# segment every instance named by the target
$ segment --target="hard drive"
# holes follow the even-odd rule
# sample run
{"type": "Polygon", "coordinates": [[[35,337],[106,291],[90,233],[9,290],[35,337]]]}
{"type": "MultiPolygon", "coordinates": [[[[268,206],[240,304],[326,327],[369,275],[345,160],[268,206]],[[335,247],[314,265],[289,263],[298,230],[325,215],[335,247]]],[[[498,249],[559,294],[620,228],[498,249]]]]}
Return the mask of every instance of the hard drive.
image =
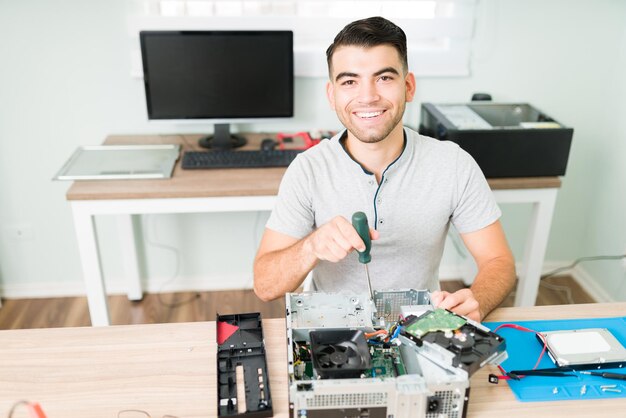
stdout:
{"type": "Polygon", "coordinates": [[[404,321],[402,335],[413,341],[431,355],[437,357],[441,362],[449,367],[460,368],[466,371],[470,376],[484,365],[493,359],[498,358],[497,364],[505,360],[505,342],[503,338],[478,323],[444,309],[434,309],[426,312],[419,316],[410,316],[404,321]]]}
{"type": "Polygon", "coordinates": [[[620,367],[626,363],[626,350],[610,331],[604,328],[595,328],[591,329],[564,330],[541,332],[541,337],[545,340],[549,355],[558,367],[577,366],[584,366],[608,368],[613,367],[620,367]]]}

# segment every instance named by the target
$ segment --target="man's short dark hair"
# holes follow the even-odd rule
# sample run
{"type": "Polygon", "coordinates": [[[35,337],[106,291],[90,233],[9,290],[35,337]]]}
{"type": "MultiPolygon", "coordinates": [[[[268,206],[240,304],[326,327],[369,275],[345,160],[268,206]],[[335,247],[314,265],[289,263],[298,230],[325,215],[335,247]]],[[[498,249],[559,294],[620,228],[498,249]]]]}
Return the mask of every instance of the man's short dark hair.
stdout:
{"type": "Polygon", "coordinates": [[[329,75],[331,72],[331,63],[332,57],[337,48],[341,46],[356,46],[368,48],[381,45],[390,45],[396,49],[400,57],[405,72],[409,71],[408,70],[407,47],[406,36],[402,29],[388,20],[382,17],[372,17],[355,21],[345,26],[336,36],[333,42],[328,48],[326,52],[329,75]]]}

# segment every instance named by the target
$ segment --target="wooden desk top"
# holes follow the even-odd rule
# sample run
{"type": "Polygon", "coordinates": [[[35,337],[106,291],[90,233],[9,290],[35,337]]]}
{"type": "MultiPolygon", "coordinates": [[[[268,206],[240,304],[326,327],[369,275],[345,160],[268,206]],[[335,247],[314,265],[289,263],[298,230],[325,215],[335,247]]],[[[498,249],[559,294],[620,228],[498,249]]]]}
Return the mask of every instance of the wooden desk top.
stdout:
{"type": "MultiPolygon", "coordinates": [[[[147,411],[155,418],[168,414],[183,418],[211,417],[217,415],[215,322],[192,323],[0,331],[0,416],[5,417],[14,401],[23,399],[40,402],[49,418],[117,417],[118,410],[139,409],[147,411]]],[[[468,417],[553,417],[557,416],[582,417],[616,416],[616,411],[625,409],[626,400],[620,399],[518,403],[505,382],[495,385],[487,383],[487,375],[496,369],[489,366],[472,376],[468,417]]],[[[288,417],[286,343],[284,318],[264,320],[264,330],[275,417],[288,417]]],[[[569,305],[525,308],[501,308],[492,313],[486,320],[497,321],[621,316],[626,312],[626,302],[606,304],[569,305]]],[[[14,418],[26,417],[25,411],[20,411],[14,418]]]]}
{"type": "MultiPolygon", "coordinates": [[[[214,197],[223,196],[272,196],[277,194],[279,185],[286,168],[194,170],[183,170],[178,159],[171,179],[153,180],[118,180],[96,181],[74,181],[66,195],[67,200],[95,200],[128,199],[214,197]]],[[[183,150],[202,150],[196,142],[202,135],[116,135],[107,137],[105,144],[113,145],[130,144],[180,144],[183,150]]],[[[509,178],[487,179],[492,189],[519,189],[560,187],[562,181],[557,177],[533,177],[529,178],[509,178]]],[[[273,134],[247,134],[248,144],[241,149],[259,149],[262,139],[274,136],[273,134]]]]}

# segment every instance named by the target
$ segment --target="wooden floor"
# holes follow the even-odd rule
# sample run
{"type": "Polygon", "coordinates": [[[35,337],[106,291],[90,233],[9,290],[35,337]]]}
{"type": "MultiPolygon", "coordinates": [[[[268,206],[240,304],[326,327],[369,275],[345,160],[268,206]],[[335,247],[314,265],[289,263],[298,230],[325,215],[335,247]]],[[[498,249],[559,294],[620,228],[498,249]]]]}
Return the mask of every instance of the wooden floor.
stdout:
{"type": "MultiPolygon", "coordinates": [[[[125,295],[110,296],[108,301],[113,325],[149,323],[184,322],[215,320],[216,313],[222,314],[252,312],[260,312],[263,318],[284,317],[285,305],[282,299],[268,303],[260,301],[251,290],[234,290],[236,291],[175,293],[165,294],[146,294],[141,302],[130,302],[125,295]]],[[[90,322],[86,298],[82,297],[62,298],[4,300],[0,313],[0,329],[18,329],[75,326],[89,326],[90,322]]],[[[574,303],[587,303],[595,301],[570,277],[562,276],[545,279],[548,286],[563,286],[563,289],[555,290],[540,285],[536,305],[555,305],[568,303],[568,292],[571,292],[571,298],[574,303]]],[[[442,286],[443,290],[454,291],[463,287],[462,281],[443,281],[442,286]]],[[[510,295],[501,306],[513,306],[514,295],[510,295]]]]}

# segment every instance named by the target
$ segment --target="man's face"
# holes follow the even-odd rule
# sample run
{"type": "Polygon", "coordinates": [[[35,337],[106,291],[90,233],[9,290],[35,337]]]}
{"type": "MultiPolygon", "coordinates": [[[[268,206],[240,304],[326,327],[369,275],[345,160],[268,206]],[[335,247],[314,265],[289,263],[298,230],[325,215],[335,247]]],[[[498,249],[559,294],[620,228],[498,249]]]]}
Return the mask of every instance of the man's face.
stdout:
{"type": "Polygon", "coordinates": [[[382,45],[369,48],[354,46],[341,46],[333,53],[331,79],[327,86],[327,95],[332,109],[336,111],[339,119],[352,135],[363,143],[376,143],[386,138],[401,121],[407,102],[412,101],[415,90],[415,80],[413,74],[404,75],[401,61],[398,53],[391,45],[382,45]]]}

